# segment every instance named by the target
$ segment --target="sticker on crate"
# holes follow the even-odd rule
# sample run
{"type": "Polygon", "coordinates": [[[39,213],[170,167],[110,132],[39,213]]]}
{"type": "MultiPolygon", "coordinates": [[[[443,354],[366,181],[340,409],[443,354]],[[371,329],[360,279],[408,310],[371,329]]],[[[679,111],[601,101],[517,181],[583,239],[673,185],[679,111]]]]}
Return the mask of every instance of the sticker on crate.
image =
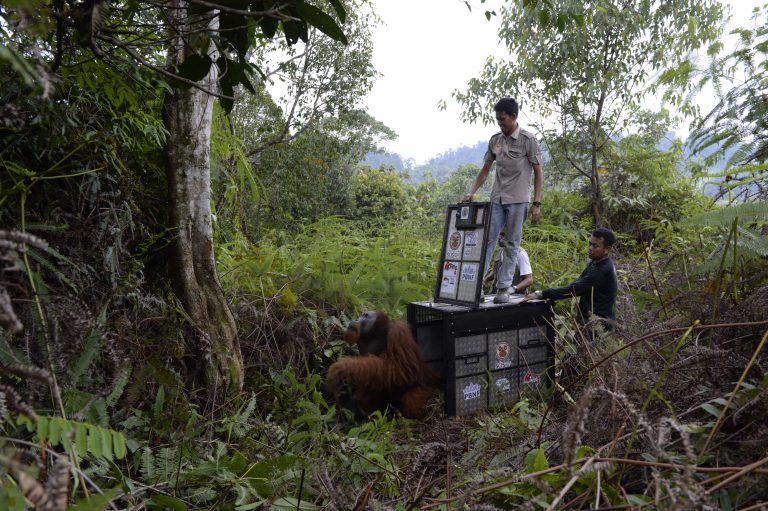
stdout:
{"type": "Polygon", "coordinates": [[[537,385],[541,383],[541,377],[537,374],[529,370],[523,377],[523,384],[532,384],[537,385]]]}
{"type": "Polygon", "coordinates": [[[464,401],[467,401],[479,398],[481,397],[481,390],[482,388],[480,384],[476,383],[471,383],[465,387],[464,386],[463,393],[464,401]]]}
{"type": "Polygon", "coordinates": [[[470,231],[465,234],[464,253],[464,257],[469,257],[472,253],[474,249],[478,246],[478,233],[475,231],[470,231]]]}
{"type": "Polygon", "coordinates": [[[496,358],[494,366],[494,369],[503,369],[508,368],[512,366],[511,355],[511,350],[508,342],[499,342],[496,346],[495,350],[496,358]]]}
{"type": "Polygon", "coordinates": [[[440,291],[441,295],[456,295],[457,280],[459,265],[450,261],[446,261],[443,266],[443,277],[440,291]]]}
{"type": "Polygon", "coordinates": [[[451,259],[456,260],[461,259],[462,248],[463,244],[463,236],[461,232],[457,230],[452,230],[448,237],[445,255],[445,260],[451,259]]]}
{"type": "Polygon", "coordinates": [[[507,394],[511,392],[511,383],[508,378],[500,378],[494,383],[496,384],[497,392],[501,394],[507,394]]]}
{"type": "Polygon", "coordinates": [[[468,264],[466,263],[462,265],[461,278],[462,281],[469,281],[473,282],[477,279],[478,269],[478,264],[468,264]]]}

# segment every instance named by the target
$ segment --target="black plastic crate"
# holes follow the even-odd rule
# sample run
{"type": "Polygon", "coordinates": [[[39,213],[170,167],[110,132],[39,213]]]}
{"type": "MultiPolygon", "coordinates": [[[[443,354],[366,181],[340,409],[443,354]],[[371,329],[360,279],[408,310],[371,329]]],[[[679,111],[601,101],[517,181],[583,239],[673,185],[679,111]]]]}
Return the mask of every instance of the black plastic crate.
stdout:
{"type": "Polygon", "coordinates": [[[485,301],[477,308],[434,302],[415,302],[408,305],[408,320],[415,338],[428,365],[445,378],[445,407],[447,415],[465,415],[490,407],[509,405],[515,403],[524,389],[532,386],[525,379],[536,382],[546,382],[546,372],[554,363],[552,312],[549,302],[541,301],[519,303],[519,297],[515,297],[510,304],[493,304],[485,301]]]}

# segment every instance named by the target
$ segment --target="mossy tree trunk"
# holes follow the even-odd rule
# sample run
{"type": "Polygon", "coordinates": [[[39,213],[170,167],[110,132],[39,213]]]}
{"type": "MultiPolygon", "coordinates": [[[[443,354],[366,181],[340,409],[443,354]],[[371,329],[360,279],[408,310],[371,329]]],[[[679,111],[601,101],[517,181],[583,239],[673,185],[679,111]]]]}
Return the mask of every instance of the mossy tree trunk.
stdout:
{"type": "MultiPolygon", "coordinates": [[[[215,265],[211,205],[210,142],[214,98],[208,91],[215,91],[217,79],[217,65],[211,65],[207,76],[196,83],[201,87],[177,88],[166,94],[164,105],[164,122],[168,133],[166,149],[166,162],[170,210],[170,223],[174,233],[173,250],[169,265],[174,288],[198,331],[195,349],[200,358],[207,387],[216,394],[222,390],[235,391],[243,387],[243,360],[237,336],[237,327],[218,279],[215,265]]],[[[168,52],[168,66],[179,65],[194,49],[189,47],[190,34],[218,29],[218,19],[215,12],[192,15],[185,0],[173,0],[168,11],[174,18],[170,24],[173,38],[168,52]]],[[[216,58],[212,44],[206,51],[215,63],[216,58]]]]}

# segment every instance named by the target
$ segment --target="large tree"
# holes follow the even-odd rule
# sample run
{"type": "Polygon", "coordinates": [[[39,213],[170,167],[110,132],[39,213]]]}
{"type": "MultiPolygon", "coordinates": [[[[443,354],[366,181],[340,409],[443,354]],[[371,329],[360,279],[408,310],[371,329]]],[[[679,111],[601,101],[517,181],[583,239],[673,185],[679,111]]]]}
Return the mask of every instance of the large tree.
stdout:
{"type": "Polygon", "coordinates": [[[146,67],[156,72],[158,78],[167,83],[164,105],[164,119],[167,135],[165,146],[170,209],[170,229],[173,234],[173,253],[168,262],[175,288],[198,333],[194,345],[210,389],[240,389],[243,379],[243,370],[234,321],[216,275],[211,219],[210,140],[213,97],[218,97],[227,111],[232,108],[235,87],[240,84],[253,92],[252,81],[256,67],[248,58],[253,48],[280,32],[289,46],[307,40],[312,26],[334,39],[346,43],[347,39],[339,26],[345,20],[346,10],[341,0],[328,0],[319,7],[303,0],[287,0],[277,3],[267,0],[245,0],[232,3],[203,0],[184,0],[123,2],[56,0],[50,5],[41,0],[22,0],[0,10],[4,28],[13,32],[9,38],[16,46],[3,47],[0,57],[9,62],[30,84],[36,79],[45,86],[62,66],[81,66],[83,58],[97,58],[109,63],[146,67]]]}
{"type": "Polygon", "coordinates": [[[508,50],[508,56],[503,58],[489,57],[480,76],[470,81],[466,91],[453,94],[465,108],[464,117],[468,121],[490,120],[494,102],[501,96],[516,96],[524,113],[538,115],[543,120],[538,127],[543,133],[551,153],[558,153],[567,163],[567,172],[586,182],[593,216],[598,222],[602,215],[600,172],[602,152],[610,140],[633,123],[633,115],[641,105],[648,88],[648,81],[654,74],[680,62],[691,52],[717,37],[722,8],[716,0],[671,0],[660,2],[645,0],[542,0],[516,0],[505,4],[500,14],[502,20],[499,35],[508,50]]]}

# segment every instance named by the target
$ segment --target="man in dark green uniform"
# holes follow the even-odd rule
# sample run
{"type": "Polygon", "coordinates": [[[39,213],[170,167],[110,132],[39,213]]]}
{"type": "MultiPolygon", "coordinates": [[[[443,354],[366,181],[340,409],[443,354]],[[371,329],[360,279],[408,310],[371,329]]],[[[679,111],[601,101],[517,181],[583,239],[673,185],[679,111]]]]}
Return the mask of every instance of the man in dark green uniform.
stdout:
{"type": "Polygon", "coordinates": [[[547,289],[531,293],[525,296],[523,301],[534,299],[549,299],[556,300],[573,297],[580,297],[579,304],[580,322],[585,323],[590,320],[591,314],[609,320],[609,325],[615,318],[615,304],[618,286],[617,278],[613,262],[609,256],[611,248],[615,242],[615,234],[607,228],[598,228],[592,232],[589,242],[588,254],[591,261],[577,280],[564,287],[547,289]]]}

